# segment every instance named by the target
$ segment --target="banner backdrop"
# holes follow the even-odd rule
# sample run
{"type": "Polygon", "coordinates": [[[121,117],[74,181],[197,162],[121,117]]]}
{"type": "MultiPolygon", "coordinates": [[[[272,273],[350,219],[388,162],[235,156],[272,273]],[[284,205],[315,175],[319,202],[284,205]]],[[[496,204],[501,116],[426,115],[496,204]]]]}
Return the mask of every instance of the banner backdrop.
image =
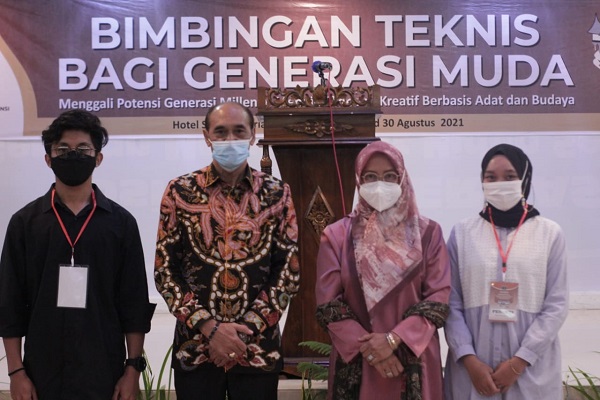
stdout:
{"type": "Polygon", "coordinates": [[[600,103],[597,98],[600,79],[600,3],[596,0],[508,0],[504,2],[429,0],[410,2],[379,0],[279,1],[250,0],[234,1],[157,0],[153,1],[32,0],[28,1],[0,0],[0,137],[36,135],[59,113],[70,108],[84,108],[100,115],[112,134],[160,134],[199,133],[207,108],[223,101],[236,101],[256,109],[257,87],[307,87],[322,82],[310,66],[316,61],[331,63],[332,69],[324,74],[333,86],[381,86],[382,114],[377,122],[377,132],[553,131],[594,130],[600,129],[600,103]]]}

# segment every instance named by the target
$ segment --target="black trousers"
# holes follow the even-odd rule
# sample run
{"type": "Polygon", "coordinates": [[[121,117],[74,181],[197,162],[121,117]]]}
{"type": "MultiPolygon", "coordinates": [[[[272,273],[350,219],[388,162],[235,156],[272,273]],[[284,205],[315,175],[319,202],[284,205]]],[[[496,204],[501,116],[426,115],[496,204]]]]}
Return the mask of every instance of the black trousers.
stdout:
{"type": "Polygon", "coordinates": [[[212,364],[202,368],[189,372],[174,370],[174,380],[177,400],[225,400],[227,395],[227,400],[277,400],[278,373],[267,373],[247,374],[229,372],[225,372],[223,368],[219,368],[212,364]]]}

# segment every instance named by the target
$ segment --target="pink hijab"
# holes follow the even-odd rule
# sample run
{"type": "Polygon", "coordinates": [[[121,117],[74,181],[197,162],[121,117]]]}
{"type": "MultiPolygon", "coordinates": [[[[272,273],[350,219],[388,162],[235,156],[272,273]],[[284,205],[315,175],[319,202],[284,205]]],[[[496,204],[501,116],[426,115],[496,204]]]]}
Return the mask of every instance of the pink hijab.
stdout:
{"type": "Polygon", "coordinates": [[[405,170],[403,155],[393,146],[380,140],[367,145],[357,156],[355,167],[356,187],[360,188],[360,177],[367,163],[374,154],[384,154],[391,162],[399,176],[405,176],[401,183],[402,194],[396,204],[390,208],[381,212],[374,209],[363,199],[359,197],[358,203],[352,214],[352,231],[357,267],[367,306],[369,311],[399,284],[422,260],[421,234],[419,227],[419,215],[414,192],[409,175],[405,170]]]}

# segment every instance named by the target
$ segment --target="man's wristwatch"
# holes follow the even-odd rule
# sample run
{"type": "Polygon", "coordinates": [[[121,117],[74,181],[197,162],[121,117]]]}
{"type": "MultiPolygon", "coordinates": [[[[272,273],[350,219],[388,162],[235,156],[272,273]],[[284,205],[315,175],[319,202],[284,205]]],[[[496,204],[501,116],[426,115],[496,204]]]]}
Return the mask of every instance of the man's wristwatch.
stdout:
{"type": "Polygon", "coordinates": [[[140,356],[135,358],[126,359],[125,366],[132,366],[136,370],[139,372],[143,372],[146,368],[147,364],[146,360],[144,357],[140,356]]]}

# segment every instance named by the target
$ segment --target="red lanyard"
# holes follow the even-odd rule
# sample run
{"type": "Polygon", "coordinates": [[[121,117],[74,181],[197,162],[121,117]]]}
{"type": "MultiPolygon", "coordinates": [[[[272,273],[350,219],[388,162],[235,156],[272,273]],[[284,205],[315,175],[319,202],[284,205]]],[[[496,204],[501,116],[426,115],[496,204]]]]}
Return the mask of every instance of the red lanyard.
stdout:
{"type": "Polygon", "coordinates": [[[528,211],[526,204],[524,207],[524,211],[522,215],[516,228],[515,234],[513,236],[505,253],[500,240],[494,224],[490,206],[488,209],[488,213],[497,245],[500,255],[502,259],[502,266],[503,282],[507,269],[507,260],[513,244],[519,230],[523,223],[528,211]]]}
{"type": "Polygon", "coordinates": [[[60,216],[59,215],[54,202],[55,194],[56,190],[53,188],[51,199],[51,203],[52,207],[61,227],[64,234],[67,240],[70,245],[72,250],[71,257],[71,265],[74,266],[74,248],[88,224],[96,209],[97,204],[95,196],[93,189],[91,194],[93,203],[93,207],[91,211],[80,230],[74,242],[73,243],[71,239],[60,216]]]}

